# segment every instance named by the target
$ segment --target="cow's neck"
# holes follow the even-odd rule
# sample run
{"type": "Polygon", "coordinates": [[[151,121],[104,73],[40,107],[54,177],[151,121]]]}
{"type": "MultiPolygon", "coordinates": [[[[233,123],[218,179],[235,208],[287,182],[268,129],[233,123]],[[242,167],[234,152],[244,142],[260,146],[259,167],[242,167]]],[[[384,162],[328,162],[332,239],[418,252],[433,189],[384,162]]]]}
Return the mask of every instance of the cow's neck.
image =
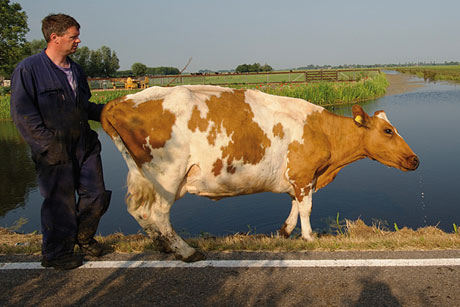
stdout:
{"type": "Polygon", "coordinates": [[[324,118],[321,121],[321,128],[330,145],[330,156],[323,170],[321,170],[320,175],[317,180],[316,190],[320,189],[332,181],[340,170],[347,165],[358,160],[365,158],[366,156],[363,145],[362,137],[363,129],[359,129],[352,118],[336,115],[325,110],[320,116],[324,118]]]}

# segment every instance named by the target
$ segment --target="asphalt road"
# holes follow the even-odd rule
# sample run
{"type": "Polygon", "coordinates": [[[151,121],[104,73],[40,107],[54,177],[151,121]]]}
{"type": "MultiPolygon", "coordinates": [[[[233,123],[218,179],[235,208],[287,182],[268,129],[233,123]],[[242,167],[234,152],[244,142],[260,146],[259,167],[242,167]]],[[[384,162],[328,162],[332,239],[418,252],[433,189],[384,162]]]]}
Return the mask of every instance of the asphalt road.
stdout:
{"type": "MultiPolygon", "coordinates": [[[[360,267],[348,266],[329,268],[272,267],[254,268],[217,268],[213,267],[197,268],[141,268],[77,269],[70,271],[57,271],[53,269],[0,270],[0,306],[460,306],[460,266],[395,267],[360,267]]],[[[216,253],[208,254],[208,259],[224,260],[233,259],[305,259],[309,260],[322,259],[387,259],[460,258],[460,251],[432,251],[428,252],[332,252],[260,253],[216,253]]],[[[104,261],[123,260],[172,260],[171,256],[156,254],[108,254],[98,260],[104,261]]],[[[38,256],[0,256],[0,263],[40,261],[38,256]]]]}

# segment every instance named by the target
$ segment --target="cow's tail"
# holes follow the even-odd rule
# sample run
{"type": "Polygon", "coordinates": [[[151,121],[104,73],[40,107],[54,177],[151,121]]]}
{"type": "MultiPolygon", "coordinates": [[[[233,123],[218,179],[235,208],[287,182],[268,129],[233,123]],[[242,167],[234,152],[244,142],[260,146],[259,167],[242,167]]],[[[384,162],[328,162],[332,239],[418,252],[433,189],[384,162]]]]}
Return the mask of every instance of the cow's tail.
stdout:
{"type": "Polygon", "coordinates": [[[141,206],[147,207],[151,207],[155,200],[155,188],[152,182],[145,178],[141,172],[137,169],[130,169],[128,173],[127,180],[127,187],[126,202],[129,209],[137,210],[141,206]]]}
{"type": "Polygon", "coordinates": [[[126,99],[123,97],[111,101],[105,105],[101,115],[101,123],[103,128],[112,139],[117,147],[123,155],[127,163],[129,170],[127,178],[127,188],[126,201],[129,211],[136,211],[140,206],[144,206],[148,208],[155,202],[155,190],[154,185],[152,182],[145,178],[132,159],[125,145],[121,136],[113,124],[116,122],[113,114],[117,104],[121,103],[126,99]]]}

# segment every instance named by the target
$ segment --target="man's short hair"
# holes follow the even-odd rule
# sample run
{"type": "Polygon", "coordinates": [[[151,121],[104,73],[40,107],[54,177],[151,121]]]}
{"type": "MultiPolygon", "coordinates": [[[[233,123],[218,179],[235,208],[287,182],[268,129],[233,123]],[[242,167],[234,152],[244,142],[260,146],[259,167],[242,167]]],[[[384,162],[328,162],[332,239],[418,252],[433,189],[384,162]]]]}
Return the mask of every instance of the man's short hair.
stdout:
{"type": "Polygon", "coordinates": [[[42,32],[46,41],[49,42],[51,38],[51,34],[54,33],[59,36],[63,36],[71,26],[72,27],[75,26],[79,31],[80,27],[78,22],[72,17],[68,15],[62,14],[50,14],[42,20],[42,32]]]}

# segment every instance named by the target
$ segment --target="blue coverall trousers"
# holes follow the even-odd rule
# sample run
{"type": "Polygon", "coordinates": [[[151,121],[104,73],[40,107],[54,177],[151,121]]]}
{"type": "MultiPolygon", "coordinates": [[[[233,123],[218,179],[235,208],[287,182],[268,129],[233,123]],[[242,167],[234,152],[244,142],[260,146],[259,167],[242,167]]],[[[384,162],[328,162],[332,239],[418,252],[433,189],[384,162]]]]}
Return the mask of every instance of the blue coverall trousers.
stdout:
{"type": "Polygon", "coordinates": [[[34,157],[38,179],[39,190],[44,198],[41,210],[41,221],[43,238],[42,253],[44,258],[51,259],[73,252],[75,244],[86,244],[95,234],[101,217],[107,209],[110,201],[111,191],[107,191],[104,184],[100,152],[101,148],[99,140],[90,152],[79,162],[75,157],[69,161],[52,165],[47,164],[38,157],[34,157]]]}

